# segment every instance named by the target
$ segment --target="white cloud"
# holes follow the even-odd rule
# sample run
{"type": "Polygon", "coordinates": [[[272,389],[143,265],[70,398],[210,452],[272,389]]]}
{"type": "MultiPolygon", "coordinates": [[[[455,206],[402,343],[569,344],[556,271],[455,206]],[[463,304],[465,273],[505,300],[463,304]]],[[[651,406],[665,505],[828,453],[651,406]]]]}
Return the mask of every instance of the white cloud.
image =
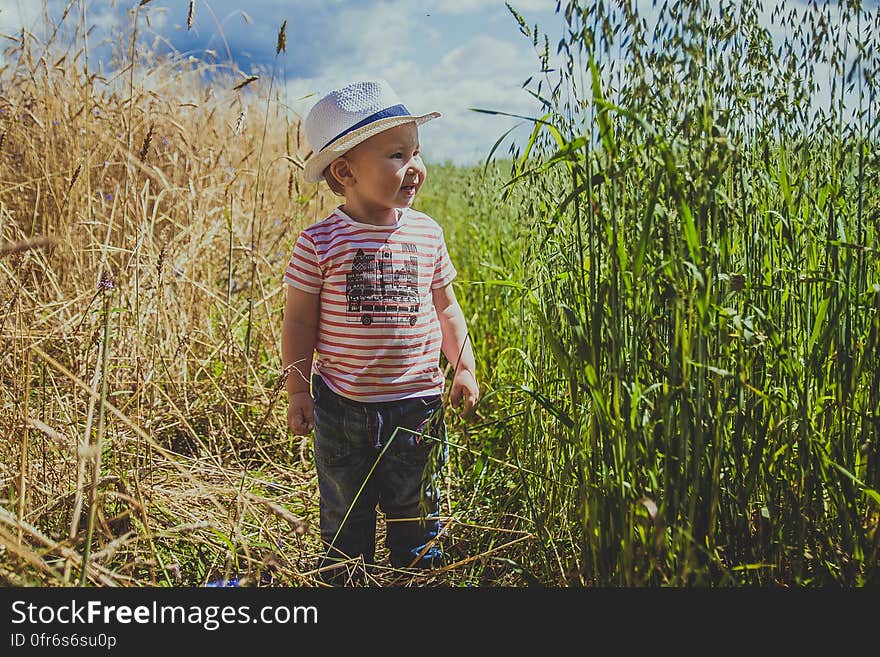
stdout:
{"type": "MultiPolygon", "coordinates": [[[[313,103],[325,92],[353,80],[380,77],[388,80],[411,111],[421,113],[437,110],[444,115],[422,127],[422,142],[427,159],[436,162],[450,160],[459,164],[473,163],[485,158],[495,141],[518,120],[507,117],[491,116],[470,111],[473,107],[530,115],[536,114],[536,103],[520,84],[540,66],[530,44],[515,28],[510,30],[510,40],[478,31],[477,36],[457,39],[455,34],[443,33],[429,21],[416,20],[425,7],[415,8],[411,2],[398,1],[381,4],[381,10],[341,10],[337,15],[340,34],[346,34],[345,57],[328,57],[318,76],[288,82],[288,95],[297,113],[303,118],[313,103]],[[296,100],[307,94],[315,94],[304,100],[296,100]]],[[[478,8],[490,4],[481,0],[455,0],[453,9],[471,6],[478,8]]],[[[505,18],[506,10],[502,4],[500,10],[488,16],[505,18]]],[[[487,15],[480,18],[488,23],[487,15]]]]}
{"type": "MultiPolygon", "coordinates": [[[[506,11],[504,4],[501,0],[432,0],[428,2],[422,4],[427,10],[439,13],[459,14],[480,12],[488,10],[495,10],[499,8],[506,11]]],[[[510,0],[510,4],[517,12],[532,11],[555,11],[556,0],[510,0]]]]}
{"type": "MultiPolygon", "coordinates": [[[[42,44],[54,34],[54,45],[65,48],[75,33],[81,34],[82,12],[78,3],[71,4],[68,0],[49,0],[45,3],[32,0],[0,0],[0,34],[18,38],[23,28],[32,35],[42,44]],[[68,12],[61,25],[61,19],[66,8],[68,12]],[[51,18],[47,24],[46,13],[51,18]]],[[[90,45],[107,38],[118,28],[118,12],[103,1],[87,4],[86,21],[90,28],[95,28],[90,35],[90,45]]],[[[6,64],[6,56],[0,52],[0,64],[6,64]]]]}
{"type": "Polygon", "coordinates": [[[0,0],[0,32],[12,35],[19,33],[23,26],[27,29],[32,30],[42,23],[42,8],[40,3],[34,2],[23,2],[19,0],[0,0]]]}
{"type": "MultiPolygon", "coordinates": [[[[422,127],[422,143],[427,159],[435,162],[452,161],[458,164],[478,162],[486,157],[495,140],[519,120],[471,112],[472,107],[533,115],[536,111],[534,100],[519,86],[538,67],[530,46],[486,36],[482,36],[453,49],[432,65],[422,65],[409,58],[390,56],[386,53],[379,59],[387,64],[376,68],[364,65],[334,66],[324,75],[307,80],[296,80],[288,83],[288,96],[297,99],[309,93],[319,94],[293,104],[302,117],[320,95],[332,88],[353,80],[369,77],[383,77],[389,81],[408,108],[417,114],[437,110],[444,115],[422,127]]],[[[370,61],[370,48],[365,46],[357,60],[370,61]]]]}
{"type": "Polygon", "coordinates": [[[535,101],[521,87],[522,82],[538,66],[529,48],[520,44],[486,36],[482,36],[449,52],[429,73],[430,86],[421,89],[419,93],[427,108],[439,110],[445,116],[434,125],[424,148],[430,159],[437,161],[450,160],[457,163],[475,162],[485,158],[494,142],[509,128],[521,120],[473,112],[475,108],[527,115],[536,115],[535,101]]]}
{"type": "MultiPolygon", "coordinates": [[[[46,28],[43,3],[35,0],[0,0],[0,33],[19,32],[23,26],[41,37],[46,28]]],[[[102,30],[115,28],[118,24],[118,11],[105,2],[99,1],[86,4],[86,19],[88,24],[102,30]]],[[[53,22],[59,22],[65,9],[69,9],[65,21],[67,27],[77,26],[81,24],[82,13],[79,3],[71,5],[69,0],[48,0],[46,8],[53,22]]]]}
{"type": "Polygon", "coordinates": [[[377,69],[384,68],[408,57],[413,45],[414,28],[412,15],[412,2],[397,1],[381,3],[381,12],[372,7],[345,8],[338,12],[335,25],[328,25],[334,32],[326,34],[326,42],[332,50],[333,43],[337,38],[341,39],[345,46],[353,50],[356,57],[333,60],[332,56],[328,59],[333,63],[333,67],[344,71],[353,69],[377,69]]]}

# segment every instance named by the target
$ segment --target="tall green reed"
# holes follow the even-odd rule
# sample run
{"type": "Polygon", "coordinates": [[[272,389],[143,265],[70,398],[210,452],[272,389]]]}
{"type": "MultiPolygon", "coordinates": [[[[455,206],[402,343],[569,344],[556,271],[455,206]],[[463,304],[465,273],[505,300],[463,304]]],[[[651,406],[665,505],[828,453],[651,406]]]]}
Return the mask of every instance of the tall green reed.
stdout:
{"type": "Polygon", "coordinates": [[[541,396],[528,398],[530,419],[509,427],[517,457],[529,471],[553,471],[574,488],[527,479],[520,501],[534,523],[547,527],[545,545],[571,535],[571,556],[561,568],[566,581],[592,585],[831,583],[861,584],[877,579],[878,517],[876,328],[878,295],[877,212],[865,206],[877,191],[875,91],[877,13],[856,3],[811,3],[802,9],[779,6],[767,13],[759,2],[666,2],[641,16],[637,3],[622,1],[560,5],[567,32],[552,57],[548,43],[511,8],[541,60],[542,75],[528,87],[543,109],[525,146],[512,148],[514,162],[505,194],[512,203],[526,209],[532,230],[520,237],[524,263],[503,284],[517,290],[524,338],[506,339],[501,349],[517,345],[534,365],[541,396]]]}

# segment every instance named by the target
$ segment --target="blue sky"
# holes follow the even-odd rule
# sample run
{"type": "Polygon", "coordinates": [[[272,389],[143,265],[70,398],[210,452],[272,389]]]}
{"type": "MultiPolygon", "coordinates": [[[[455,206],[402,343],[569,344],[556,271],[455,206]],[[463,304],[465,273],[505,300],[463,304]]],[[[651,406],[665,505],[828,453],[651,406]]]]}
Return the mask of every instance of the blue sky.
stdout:
{"type": "MultiPolygon", "coordinates": [[[[420,135],[427,160],[463,164],[483,161],[497,139],[518,120],[475,113],[467,108],[476,107],[535,115],[536,103],[521,85],[541,67],[530,40],[520,33],[519,26],[501,0],[196,0],[193,30],[186,30],[189,0],[153,0],[140,10],[149,14],[149,26],[143,17],[139,23],[141,36],[161,37],[177,50],[206,58],[228,63],[230,57],[245,74],[261,67],[271,71],[279,26],[287,20],[287,48],[279,62],[279,74],[286,82],[286,101],[296,115],[304,116],[319,94],[353,80],[384,77],[413,112],[441,111],[443,117],[422,127],[420,135]]],[[[90,36],[90,45],[100,57],[100,37],[127,25],[126,15],[139,0],[91,0],[86,4],[87,22],[99,28],[90,36]]],[[[38,0],[0,0],[0,32],[17,33],[23,24],[40,38],[44,32],[41,4],[38,0]]],[[[555,12],[556,0],[509,0],[531,25],[538,24],[555,45],[562,33],[563,18],[555,12]]],[[[50,14],[57,20],[71,0],[48,0],[50,14]]],[[[67,21],[74,25],[79,22],[81,9],[77,0],[67,21]]],[[[517,133],[526,138],[526,126],[517,133]]]]}
{"type": "MultiPolygon", "coordinates": [[[[276,37],[283,21],[287,20],[287,48],[279,60],[278,80],[284,84],[284,99],[293,114],[303,117],[320,93],[354,80],[381,77],[388,79],[412,112],[441,111],[443,117],[420,128],[423,149],[428,161],[467,164],[483,161],[498,138],[520,120],[471,112],[468,108],[477,107],[533,116],[539,113],[534,99],[521,87],[524,81],[539,71],[539,58],[502,0],[196,0],[193,30],[186,30],[189,0],[152,0],[140,10],[139,39],[152,39],[201,59],[234,66],[245,74],[269,71],[275,56],[276,37]]],[[[39,38],[45,37],[44,4],[56,22],[66,6],[73,7],[67,23],[77,25],[84,1],[88,24],[96,27],[89,39],[93,60],[108,52],[107,39],[127,29],[128,17],[140,0],[0,0],[0,33],[18,34],[23,24],[39,38]]],[[[563,32],[564,20],[555,12],[557,0],[510,0],[510,4],[530,23],[549,35],[552,53],[563,32]]],[[[639,0],[640,9],[652,25],[653,0],[639,0]]],[[[531,126],[523,125],[510,136],[523,144],[531,126]]],[[[864,6],[876,8],[880,0],[865,0],[864,6]]],[[[806,0],[786,0],[786,5],[803,5],[806,0]]],[[[765,0],[764,5],[771,8],[776,0],[765,0]]],[[[504,155],[509,138],[499,152],[504,155]]]]}

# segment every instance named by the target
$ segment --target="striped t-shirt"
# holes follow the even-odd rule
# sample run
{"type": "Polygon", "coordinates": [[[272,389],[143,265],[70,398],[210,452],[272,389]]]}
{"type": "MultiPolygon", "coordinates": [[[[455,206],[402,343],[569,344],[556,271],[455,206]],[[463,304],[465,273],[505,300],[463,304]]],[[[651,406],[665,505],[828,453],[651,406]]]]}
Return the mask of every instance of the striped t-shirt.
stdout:
{"type": "Polygon", "coordinates": [[[329,217],[303,230],[296,243],[284,277],[284,282],[308,293],[320,294],[320,315],[313,370],[338,394],[361,402],[381,402],[443,393],[444,379],[439,363],[441,344],[440,323],[432,301],[432,290],[449,284],[457,274],[446,249],[442,228],[429,216],[411,209],[400,210],[396,225],[378,226],[358,222],[337,208],[329,217]]]}

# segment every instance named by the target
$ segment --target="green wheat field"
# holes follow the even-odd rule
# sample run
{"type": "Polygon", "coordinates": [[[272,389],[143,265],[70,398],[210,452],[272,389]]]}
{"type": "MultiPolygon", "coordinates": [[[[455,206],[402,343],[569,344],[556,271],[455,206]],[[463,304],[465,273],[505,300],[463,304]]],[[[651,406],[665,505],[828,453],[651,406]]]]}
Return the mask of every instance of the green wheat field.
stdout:
{"type": "MultiPolygon", "coordinates": [[[[558,3],[566,34],[557,44],[511,9],[510,19],[535,49],[535,76],[526,83],[542,111],[521,119],[532,131],[526,140],[500,140],[481,166],[466,168],[428,161],[428,179],[415,205],[442,224],[459,275],[455,283],[475,348],[483,398],[467,420],[448,408],[449,460],[443,474],[445,568],[421,574],[376,566],[370,586],[615,587],[857,587],[880,583],[880,175],[878,79],[880,8],[853,0],[762,7],[759,0],[657,3],[651,15],[638,16],[631,1],[558,3]],[[772,13],[775,40],[761,13],[772,13]]],[[[289,432],[280,360],[283,272],[299,230],[324,216],[339,200],[299,177],[308,148],[273,68],[255,79],[176,55],[155,55],[139,37],[140,5],[132,1],[130,30],[121,36],[111,69],[98,71],[89,56],[88,23],[76,4],[40,38],[25,32],[8,36],[0,84],[0,580],[3,586],[316,586],[319,545],[317,484],[310,439],[289,432]]],[[[286,54],[285,25],[272,49],[277,63],[286,54]]],[[[504,106],[474,109],[503,115],[504,106]]]]}

